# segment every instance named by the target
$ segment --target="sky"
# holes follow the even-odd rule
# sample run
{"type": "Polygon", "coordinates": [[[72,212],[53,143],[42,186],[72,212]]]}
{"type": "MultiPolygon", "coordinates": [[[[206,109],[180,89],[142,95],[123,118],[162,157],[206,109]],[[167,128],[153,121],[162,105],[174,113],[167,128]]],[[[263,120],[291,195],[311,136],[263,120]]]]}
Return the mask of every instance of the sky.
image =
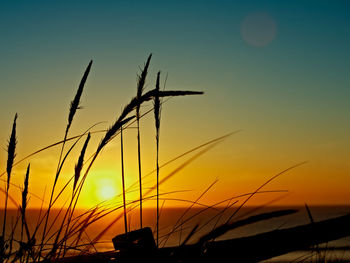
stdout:
{"type": "MultiPolygon", "coordinates": [[[[296,164],[307,161],[304,165],[286,172],[266,186],[263,190],[288,190],[288,193],[259,194],[248,203],[256,206],[267,203],[290,205],[347,204],[350,197],[350,119],[349,115],[350,79],[349,69],[350,53],[350,3],[345,1],[111,1],[0,1],[0,104],[0,137],[1,141],[0,170],[6,170],[6,149],[14,115],[18,113],[18,131],[17,160],[41,148],[63,139],[68,116],[69,104],[73,98],[84,70],[92,58],[93,64],[81,101],[83,107],[75,116],[70,135],[81,134],[93,124],[101,122],[94,130],[103,130],[110,126],[136,92],[137,75],[151,52],[153,55],[145,90],[154,88],[157,71],[161,70],[161,83],[165,88],[204,91],[205,95],[171,99],[163,105],[161,126],[160,159],[161,164],[194,147],[233,131],[241,130],[196,159],[161,186],[161,192],[184,191],[166,197],[194,200],[214,181],[219,180],[202,198],[202,202],[212,204],[236,195],[252,192],[274,175],[296,164]]],[[[89,175],[79,205],[83,207],[92,206],[121,192],[120,140],[118,136],[102,152],[89,175]]],[[[31,162],[30,191],[38,196],[48,195],[52,185],[61,147],[55,147],[26,160],[14,168],[11,180],[17,186],[22,186],[26,167],[31,162]]],[[[146,174],[155,168],[155,135],[153,115],[149,114],[141,120],[142,172],[146,174]]],[[[137,179],[137,149],[135,128],[125,132],[125,154],[126,184],[130,187],[137,179]]],[[[80,142],[70,156],[58,184],[60,188],[72,175],[83,142],[80,142]]],[[[190,158],[193,153],[161,169],[161,177],[166,176],[190,158]]],[[[95,133],[88,150],[91,156],[104,133],[95,133]]],[[[29,206],[36,207],[41,206],[41,199],[32,195],[29,206]]],[[[166,200],[168,206],[184,206],[184,202],[166,200]]],[[[145,183],[145,189],[156,182],[154,173],[145,183]]],[[[18,201],[19,191],[14,185],[10,192],[18,201]]],[[[150,102],[141,109],[145,111],[153,107],[150,102]]],[[[134,199],[138,196],[133,191],[127,198],[134,199]]],[[[155,205],[153,200],[146,205],[155,205]]]]}

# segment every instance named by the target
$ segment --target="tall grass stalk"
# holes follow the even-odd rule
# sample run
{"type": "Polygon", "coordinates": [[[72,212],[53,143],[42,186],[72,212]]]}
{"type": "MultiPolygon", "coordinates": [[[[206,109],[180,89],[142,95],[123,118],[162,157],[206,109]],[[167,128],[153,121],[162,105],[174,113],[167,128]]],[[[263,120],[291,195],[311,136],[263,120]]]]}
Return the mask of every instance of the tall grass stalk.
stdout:
{"type": "Polygon", "coordinates": [[[157,75],[156,86],[156,93],[154,97],[154,114],[155,118],[156,136],[156,168],[157,172],[156,177],[157,191],[156,196],[157,194],[157,210],[156,217],[157,215],[156,222],[156,243],[158,248],[159,246],[159,141],[160,129],[161,109],[161,105],[159,96],[160,84],[160,73],[159,71],[157,75]]]}
{"type": "MultiPolygon", "coordinates": [[[[139,182],[139,186],[140,206],[140,228],[142,228],[142,183],[141,162],[141,151],[140,146],[141,148],[139,123],[140,117],[140,109],[141,103],[138,103],[136,107],[136,111],[137,131],[137,136],[138,156],[138,162],[139,182]]],[[[137,98],[139,101],[141,97],[143,92],[147,74],[152,54],[150,54],[145,65],[143,70],[142,70],[141,74],[138,78],[137,93],[137,98]]]]}
{"type": "Polygon", "coordinates": [[[92,60],[91,60],[88,65],[81,80],[76,94],[72,102],[71,102],[69,111],[68,120],[62,145],[59,158],[57,169],[53,186],[51,191],[49,204],[48,209],[46,214],[46,218],[43,231],[41,242],[40,251],[39,255],[40,255],[45,236],[51,208],[52,204],[52,200],[54,195],[55,188],[59,177],[60,171],[60,167],[62,167],[61,161],[63,153],[66,140],[75,115],[77,110],[81,108],[80,105],[80,101],[83,90],[93,62],[92,60]]]}
{"type": "Polygon", "coordinates": [[[76,94],[73,100],[74,101],[71,101],[69,113],[68,117],[68,121],[61,150],[59,159],[58,166],[54,183],[54,185],[56,185],[58,178],[59,174],[58,171],[62,157],[63,152],[66,140],[75,115],[77,110],[81,108],[80,103],[80,101],[85,84],[91,68],[92,64],[93,61],[91,60],[88,65],[85,71],[80,83],[76,94]]]}
{"type": "Polygon", "coordinates": [[[16,121],[18,116],[16,112],[14,119],[11,134],[9,141],[7,150],[8,154],[7,165],[7,182],[6,187],[5,204],[4,213],[3,226],[2,237],[5,239],[7,210],[7,206],[8,200],[10,183],[12,168],[16,154],[15,152],[16,150],[17,139],[16,136],[16,121]]]}
{"type": "Polygon", "coordinates": [[[126,206],[125,186],[125,182],[124,167],[124,163],[123,146],[123,128],[122,126],[120,130],[121,144],[121,161],[122,179],[122,183],[123,197],[124,221],[125,233],[129,232],[128,231],[127,217],[126,206]]]}

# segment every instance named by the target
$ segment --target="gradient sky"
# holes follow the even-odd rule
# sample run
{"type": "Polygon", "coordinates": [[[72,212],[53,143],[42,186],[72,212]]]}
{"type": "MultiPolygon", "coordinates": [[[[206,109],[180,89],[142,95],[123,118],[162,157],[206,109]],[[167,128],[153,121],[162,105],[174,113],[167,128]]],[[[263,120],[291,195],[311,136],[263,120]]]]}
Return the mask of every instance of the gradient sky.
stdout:
{"type": "MultiPolygon", "coordinates": [[[[89,1],[0,1],[0,103],[0,136],[1,140],[0,169],[4,172],[6,163],[6,146],[14,114],[18,111],[18,159],[38,149],[63,138],[69,107],[83,72],[90,59],[95,60],[82,99],[83,110],[78,111],[70,135],[79,134],[96,122],[107,121],[97,128],[104,129],[116,119],[122,108],[136,93],[136,75],[149,54],[153,53],[147,89],[154,88],[156,71],[161,70],[164,76],[168,74],[167,89],[188,89],[205,91],[203,96],[172,99],[164,105],[161,126],[160,162],[163,163],[175,156],[211,139],[238,129],[243,129],[195,161],[162,187],[162,191],[191,190],[176,197],[194,200],[218,177],[220,181],[203,197],[203,202],[211,203],[254,190],[269,178],[292,165],[304,161],[308,163],[285,174],[265,188],[269,190],[289,189],[289,195],[278,203],[287,204],[349,204],[350,190],[350,73],[350,1],[89,1]]],[[[119,140],[115,139],[105,150],[94,167],[82,197],[82,205],[90,205],[102,200],[97,191],[107,185],[114,184],[114,188],[120,189],[119,140]]],[[[25,168],[30,160],[32,166],[30,190],[42,196],[45,186],[51,187],[60,148],[54,148],[31,159],[14,169],[13,182],[22,184],[25,168]]],[[[147,173],[155,167],[155,155],[153,115],[142,119],[142,141],[143,171],[147,173]]],[[[130,130],[126,135],[126,162],[127,184],[133,183],[137,179],[135,130],[130,130]]],[[[63,172],[61,185],[72,173],[80,145],[63,172]]],[[[250,204],[262,204],[281,195],[275,194],[257,196],[250,204]]],[[[103,134],[97,134],[88,150],[93,151],[103,134]]],[[[183,160],[160,172],[163,176],[180,165],[183,160]]],[[[39,206],[40,201],[32,197],[30,205],[39,206]]]]}

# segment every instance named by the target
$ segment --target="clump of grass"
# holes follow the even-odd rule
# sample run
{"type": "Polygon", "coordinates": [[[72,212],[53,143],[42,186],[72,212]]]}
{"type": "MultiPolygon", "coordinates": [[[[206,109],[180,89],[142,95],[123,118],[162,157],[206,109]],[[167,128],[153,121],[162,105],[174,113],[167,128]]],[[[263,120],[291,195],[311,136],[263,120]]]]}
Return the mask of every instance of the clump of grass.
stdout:
{"type": "MultiPolygon", "coordinates": [[[[29,198],[29,185],[30,163],[27,167],[22,193],[22,201],[19,207],[17,218],[11,222],[11,233],[6,236],[6,224],[8,199],[17,205],[9,193],[12,170],[15,164],[16,150],[16,129],[17,113],[15,116],[7,149],[8,155],[6,173],[7,177],[5,190],[1,189],[5,194],[5,205],[2,236],[0,236],[0,262],[52,262],[74,252],[87,253],[92,246],[96,251],[95,245],[104,234],[119,220],[124,217],[125,234],[130,230],[130,223],[131,219],[127,220],[127,212],[140,207],[140,227],[143,228],[142,208],[143,202],[155,199],[157,203],[156,220],[156,246],[160,247],[159,224],[160,220],[159,201],[162,196],[170,193],[160,193],[159,186],[168,180],[194,160],[217,144],[232,133],[213,140],[192,149],[164,164],[163,166],[185,155],[204,148],[199,152],[160,180],[159,150],[160,138],[160,126],[163,98],[168,97],[194,95],[199,95],[204,93],[195,91],[172,90],[168,91],[160,90],[160,72],[158,72],[154,89],[144,93],[145,83],[152,54],[150,54],[141,73],[138,77],[137,93],[123,109],[116,121],[105,131],[103,136],[90,158],[84,161],[90,139],[93,132],[89,132],[92,127],[82,134],[68,138],[69,131],[77,111],[80,107],[80,102],[84,87],[92,65],[92,60],[88,65],[82,78],[75,96],[70,105],[67,124],[63,140],[43,148],[20,160],[20,162],[38,153],[57,145],[62,146],[58,158],[58,164],[50,194],[50,199],[47,210],[42,215],[41,210],[34,231],[30,231],[27,220],[27,210],[29,198]],[[118,135],[120,135],[121,157],[121,173],[123,193],[122,192],[123,204],[110,207],[102,203],[80,214],[76,214],[75,212],[83,186],[94,163],[104,148],[118,135]],[[156,184],[144,193],[142,189],[142,181],[148,174],[142,176],[141,155],[140,124],[141,115],[140,110],[142,105],[149,101],[153,101],[153,109],[154,113],[156,136],[156,184]],[[128,191],[125,187],[123,135],[127,127],[136,121],[137,126],[138,162],[138,175],[139,199],[126,202],[126,195],[128,191]],[[64,164],[79,141],[86,136],[86,137],[77,162],[70,178],[55,197],[55,188],[64,164]],[[83,237],[86,233],[87,228],[97,221],[114,212],[120,212],[117,218],[108,225],[92,240],[89,236],[87,242],[83,242],[83,237]],[[63,205],[53,220],[49,225],[50,210],[63,193],[73,183],[71,197],[67,200],[68,206],[63,205]],[[65,152],[65,145],[68,140],[73,140],[72,146],[65,152]],[[36,243],[39,230],[43,229],[40,243],[36,243]],[[16,228],[20,225],[20,239],[16,239],[16,228]],[[154,191],[156,188],[156,195],[151,195],[154,191]],[[55,229],[56,224],[59,228],[55,229]]],[[[200,204],[199,201],[216,182],[212,184],[194,201],[177,199],[177,201],[191,202],[190,206],[181,216],[168,234],[164,236],[164,246],[171,235],[186,228],[185,224],[203,212],[227,201],[227,206],[205,224],[201,226],[197,224],[193,227],[187,227],[190,231],[182,242],[180,237],[180,248],[184,247],[196,233],[212,220],[218,217],[213,230],[202,236],[195,245],[204,251],[206,245],[227,232],[242,226],[265,220],[290,214],[296,212],[292,210],[283,210],[252,216],[241,220],[231,221],[238,212],[254,195],[274,191],[260,191],[264,186],[285,172],[302,164],[302,163],[291,167],[272,177],[253,192],[243,195],[233,197],[211,206],[200,204]],[[230,216],[225,223],[217,227],[223,213],[239,201],[232,201],[241,197],[247,197],[230,216]],[[196,205],[204,205],[203,210],[185,219],[184,216],[196,205]]],[[[314,223],[310,210],[306,204],[306,206],[311,222],[314,223]]],[[[162,198],[164,203],[167,198],[162,198]]]]}
{"type": "Polygon", "coordinates": [[[52,261],[64,257],[70,251],[78,250],[85,251],[95,244],[98,238],[84,244],[81,243],[82,237],[88,227],[97,221],[109,214],[123,209],[125,232],[128,232],[127,208],[136,203],[140,206],[140,224],[142,228],[142,204],[144,200],[152,200],[142,192],[141,154],[140,131],[139,123],[142,116],[140,112],[141,105],[149,101],[153,101],[156,126],[157,164],[157,192],[156,196],[157,200],[157,242],[158,244],[159,216],[159,163],[159,134],[160,126],[161,98],[168,97],[204,94],[202,92],[181,90],[161,91],[159,87],[160,77],[160,72],[157,74],[156,88],[144,93],[145,84],[152,54],[150,55],[138,79],[137,93],[123,109],[116,121],[106,130],[103,137],[90,158],[84,161],[87,150],[93,132],[88,132],[93,126],[80,135],[67,138],[77,111],[81,108],[80,103],[83,91],[92,66],[91,60],[84,73],[74,98],[70,103],[67,126],[66,126],[63,140],[59,142],[45,147],[23,158],[15,164],[17,138],[16,137],[16,129],[17,113],[15,116],[7,150],[8,152],[6,190],[0,189],[6,194],[2,236],[0,238],[0,262],[29,262],[52,261]],[[8,198],[15,203],[9,193],[11,182],[11,174],[13,166],[41,152],[55,146],[61,146],[58,158],[58,163],[50,193],[47,209],[43,209],[44,197],[42,201],[42,207],[34,231],[28,227],[27,212],[30,195],[38,196],[29,191],[30,172],[32,166],[28,164],[21,194],[22,198],[17,217],[12,226],[10,235],[6,235],[7,222],[6,218],[8,198]],[[102,203],[79,215],[74,214],[85,182],[94,163],[106,145],[118,135],[121,137],[121,153],[123,196],[123,206],[109,208],[102,203]],[[139,184],[140,199],[127,203],[126,196],[124,168],[123,126],[136,120],[137,128],[139,184]],[[60,177],[63,166],[78,143],[85,135],[86,137],[77,162],[70,178],[55,195],[57,183],[60,177]],[[50,221],[50,212],[52,208],[67,189],[72,189],[71,198],[67,201],[68,206],[62,205],[54,218],[50,221]],[[65,145],[68,140],[74,140],[70,148],[65,151],[65,145]],[[20,239],[16,240],[16,229],[20,224],[20,239]],[[67,187],[72,183],[72,188],[67,187]],[[136,114],[132,115],[135,110],[136,114]],[[40,236],[38,244],[38,236],[40,236]]]}

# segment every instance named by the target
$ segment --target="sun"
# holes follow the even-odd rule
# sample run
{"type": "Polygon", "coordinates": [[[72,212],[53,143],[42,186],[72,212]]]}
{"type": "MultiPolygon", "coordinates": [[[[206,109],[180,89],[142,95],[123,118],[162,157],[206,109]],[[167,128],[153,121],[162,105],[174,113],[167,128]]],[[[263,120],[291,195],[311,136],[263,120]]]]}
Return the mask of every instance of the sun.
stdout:
{"type": "Polygon", "coordinates": [[[113,198],[118,194],[118,190],[119,190],[117,186],[116,185],[116,181],[109,178],[101,178],[95,181],[96,186],[95,189],[95,194],[100,201],[104,201],[109,200],[113,198]]]}
{"type": "Polygon", "coordinates": [[[100,199],[106,200],[111,199],[116,196],[117,192],[115,188],[113,186],[109,185],[105,185],[100,189],[99,190],[98,195],[100,199]]]}
{"type": "Polygon", "coordinates": [[[112,170],[101,170],[97,171],[93,171],[89,179],[84,186],[84,187],[81,199],[81,207],[89,207],[97,205],[107,201],[120,201],[121,187],[121,183],[117,175],[119,175],[112,170]]]}

